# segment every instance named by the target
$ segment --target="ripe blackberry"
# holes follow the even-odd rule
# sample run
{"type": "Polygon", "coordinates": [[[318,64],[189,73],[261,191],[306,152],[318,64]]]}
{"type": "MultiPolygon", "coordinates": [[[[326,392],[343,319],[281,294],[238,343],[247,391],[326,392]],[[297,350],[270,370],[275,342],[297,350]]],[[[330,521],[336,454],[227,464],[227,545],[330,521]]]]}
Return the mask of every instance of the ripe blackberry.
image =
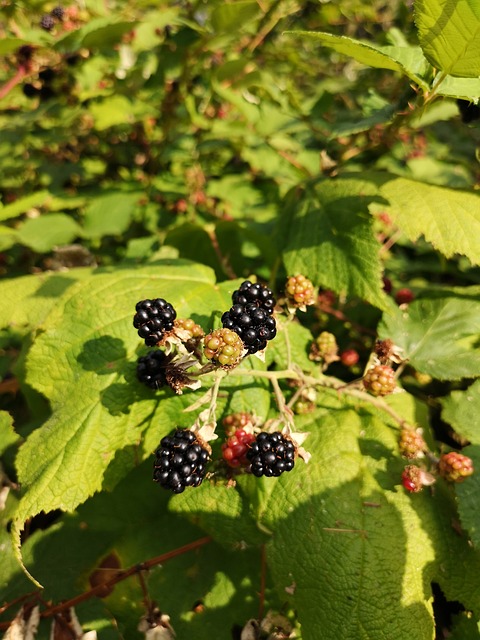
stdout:
{"type": "Polygon", "coordinates": [[[255,441],[250,444],[250,448],[246,455],[251,464],[251,473],[257,477],[266,476],[266,477],[279,476],[284,472],[292,470],[295,462],[295,446],[291,440],[284,436],[279,432],[270,433],[262,432],[257,436],[255,441]]]}
{"type": "Polygon", "coordinates": [[[240,361],[244,347],[244,345],[239,335],[235,332],[227,328],[224,328],[213,331],[204,338],[204,353],[207,359],[211,360],[219,364],[224,368],[231,368],[236,366],[240,361]]]}
{"type": "Polygon", "coordinates": [[[458,452],[452,451],[441,456],[438,464],[439,474],[449,481],[458,483],[463,482],[465,478],[473,474],[474,470],[472,459],[458,452]]]}
{"type": "Polygon", "coordinates": [[[228,438],[226,442],[222,446],[222,456],[226,463],[232,468],[236,468],[242,466],[246,467],[249,463],[247,456],[249,449],[249,445],[255,441],[255,434],[247,432],[243,429],[237,429],[233,435],[228,438]]]}
{"type": "Polygon", "coordinates": [[[159,350],[152,350],[145,355],[138,358],[137,365],[137,377],[140,382],[153,389],[158,389],[167,384],[166,371],[166,367],[172,359],[164,353],[166,352],[159,350]]]}
{"type": "Polygon", "coordinates": [[[390,394],[396,389],[396,382],[394,370],[390,367],[385,365],[375,365],[366,371],[363,378],[363,385],[365,389],[375,396],[385,396],[390,394]]]}
{"type": "Polygon", "coordinates": [[[65,13],[64,8],[61,6],[56,6],[50,13],[51,16],[56,19],[62,21],[64,17],[65,13]]]}
{"type": "Polygon", "coordinates": [[[293,307],[303,307],[315,304],[316,299],[314,286],[309,279],[302,275],[295,276],[292,276],[288,278],[285,289],[288,304],[293,307]]]}
{"type": "Polygon", "coordinates": [[[40,24],[41,28],[47,31],[51,31],[54,28],[55,24],[55,20],[50,14],[46,14],[41,17],[40,24]]]}
{"type": "Polygon", "coordinates": [[[273,339],[276,334],[276,321],[270,314],[271,312],[254,303],[243,304],[237,303],[232,306],[230,310],[224,313],[222,317],[223,328],[232,330],[240,336],[249,354],[253,354],[264,349],[267,345],[267,341],[273,339]]]}
{"type": "Polygon", "coordinates": [[[271,290],[265,286],[258,283],[253,283],[247,280],[242,283],[238,290],[234,291],[232,295],[232,302],[236,305],[240,305],[244,306],[250,304],[254,304],[264,310],[269,314],[272,314],[276,303],[276,301],[271,290]]]}
{"type": "Polygon", "coordinates": [[[146,346],[155,346],[161,341],[165,333],[173,329],[176,313],[172,305],[161,298],[151,300],[147,299],[136,303],[136,313],[133,319],[133,325],[138,331],[138,335],[145,340],[146,346]]]}
{"type": "Polygon", "coordinates": [[[189,486],[196,487],[200,485],[205,477],[207,464],[209,460],[209,452],[204,444],[199,442],[196,435],[188,429],[177,428],[173,434],[163,437],[155,453],[154,470],[153,480],[160,483],[163,488],[168,489],[178,494],[183,492],[185,488],[189,486]]]}

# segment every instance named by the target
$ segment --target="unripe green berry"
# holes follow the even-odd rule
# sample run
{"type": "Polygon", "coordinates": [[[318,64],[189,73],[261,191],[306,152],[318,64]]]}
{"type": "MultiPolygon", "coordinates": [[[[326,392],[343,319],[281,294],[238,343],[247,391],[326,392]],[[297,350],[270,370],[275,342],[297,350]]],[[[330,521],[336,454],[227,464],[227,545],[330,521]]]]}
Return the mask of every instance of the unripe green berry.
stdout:
{"type": "Polygon", "coordinates": [[[395,372],[391,367],[384,365],[376,365],[368,369],[363,378],[363,384],[365,389],[375,396],[385,396],[390,394],[395,390],[396,386],[395,372]]]}
{"type": "Polygon", "coordinates": [[[244,348],[242,340],[234,331],[225,328],[213,331],[204,338],[204,353],[206,358],[222,366],[222,368],[228,369],[237,366],[241,359],[244,348]]]}

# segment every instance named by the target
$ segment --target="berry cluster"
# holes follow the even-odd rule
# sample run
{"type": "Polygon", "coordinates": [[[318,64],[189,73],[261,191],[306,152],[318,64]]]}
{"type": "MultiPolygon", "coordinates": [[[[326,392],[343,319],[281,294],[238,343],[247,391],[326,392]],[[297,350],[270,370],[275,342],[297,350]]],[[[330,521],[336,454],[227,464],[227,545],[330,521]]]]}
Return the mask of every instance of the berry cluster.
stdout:
{"type": "Polygon", "coordinates": [[[62,21],[65,13],[63,7],[57,6],[48,14],[44,14],[41,18],[40,23],[40,27],[46,31],[52,31],[55,26],[56,21],[62,21]]]}
{"type": "Polygon", "coordinates": [[[157,389],[167,384],[166,369],[167,365],[171,363],[171,358],[164,353],[166,352],[159,350],[152,350],[145,355],[138,358],[137,365],[137,377],[140,382],[153,389],[157,389]]]}
{"type": "Polygon", "coordinates": [[[238,334],[230,329],[225,328],[213,331],[204,338],[204,353],[206,358],[213,361],[226,369],[234,367],[239,363],[243,352],[244,346],[242,341],[238,334]]]}
{"type": "Polygon", "coordinates": [[[407,465],[404,470],[402,474],[402,484],[404,488],[408,491],[412,493],[417,493],[423,490],[422,471],[418,466],[414,465],[407,465]]]}
{"type": "Polygon", "coordinates": [[[396,386],[395,372],[391,367],[384,365],[375,365],[368,369],[364,375],[363,380],[363,385],[365,389],[375,396],[385,396],[390,394],[395,390],[396,386]]]}
{"type": "Polygon", "coordinates": [[[310,349],[309,358],[314,361],[319,362],[323,361],[327,364],[338,360],[338,345],[335,337],[332,333],[325,331],[320,333],[312,344],[310,349]]]}
{"type": "Polygon", "coordinates": [[[295,462],[295,446],[291,440],[283,435],[279,432],[269,433],[263,432],[257,435],[256,441],[251,444],[246,456],[251,464],[251,473],[257,477],[266,476],[266,477],[279,476],[284,472],[292,470],[295,462]]]}
{"type": "Polygon", "coordinates": [[[173,434],[162,439],[155,453],[154,472],[153,479],[164,488],[172,491],[177,494],[182,493],[187,486],[197,487],[201,484],[205,476],[207,463],[209,459],[209,452],[204,444],[199,442],[198,438],[190,429],[177,429],[173,434]]]}
{"type": "Polygon", "coordinates": [[[400,452],[403,457],[409,459],[414,459],[422,456],[423,452],[427,450],[427,446],[421,434],[416,430],[409,428],[403,428],[400,435],[399,446],[400,452]]]}
{"type": "Polygon", "coordinates": [[[245,281],[232,295],[233,306],[222,317],[222,324],[224,328],[235,332],[240,336],[249,354],[253,354],[264,349],[268,341],[274,338],[276,334],[276,323],[272,315],[276,302],[271,290],[261,284],[253,284],[249,281],[245,281]]]}
{"type": "Polygon", "coordinates": [[[172,305],[161,298],[152,299],[148,299],[138,302],[136,306],[136,313],[133,320],[133,325],[138,331],[138,335],[145,340],[146,346],[154,346],[161,342],[165,333],[173,330],[176,313],[172,305]]]}
{"type": "Polygon", "coordinates": [[[315,303],[315,290],[311,281],[303,275],[298,275],[296,276],[292,276],[288,278],[285,289],[288,305],[295,307],[306,307],[315,303]]]}
{"type": "Polygon", "coordinates": [[[230,436],[221,448],[222,452],[222,456],[225,461],[231,468],[244,467],[248,466],[249,462],[247,455],[250,446],[255,440],[255,434],[247,432],[243,429],[237,429],[234,434],[230,436]]]}
{"type": "Polygon", "coordinates": [[[229,436],[233,435],[237,429],[245,429],[245,427],[253,427],[255,422],[254,418],[251,414],[244,412],[239,412],[237,413],[229,414],[222,420],[222,424],[224,428],[226,435],[229,436]]]}
{"type": "Polygon", "coordinates": [[[463,482],[465,478],[473,474],[474,470],[472,460],[468,457],[458,452],[452,451],[441,456],[438,465],[439,474],[449,481],[458,483],[463,482]]]}
{"type": "Polygon", "coordinates": [[[187,333],[190,339],[198,339],[204,337],[204,332],[201,326],[194,322],[194,320],[189,318],[187,319],[180,318],[182,319],[176,319],[174,323],[175,328],[183,331],[187,333]]]}

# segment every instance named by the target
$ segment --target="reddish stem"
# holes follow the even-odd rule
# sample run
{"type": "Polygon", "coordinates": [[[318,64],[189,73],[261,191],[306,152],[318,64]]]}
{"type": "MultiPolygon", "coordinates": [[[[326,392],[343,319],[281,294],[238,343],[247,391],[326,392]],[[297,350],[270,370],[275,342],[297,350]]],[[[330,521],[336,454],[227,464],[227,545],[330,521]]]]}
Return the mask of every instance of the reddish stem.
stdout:
{"type": "Polygon", "coordinates": [[[15,75],[6,82],[0,89],[0,100],[4,98],[16,85],[20,83],[27,74],[26,69],[21,65],[17,70],[15,75]]]}
{"type": "MultiPolygon", "coordinates": [[[[50,617],[55,615],[77,605],[82,602],[96,595],[107,587],[113,586],[118,583],[133,575],[138,574],[155,566],[164,563],[173,558],[198,548],[212,541],[212,538],[208,536],[202,538],[166,553],[133,566],[123,571],[119,571],[110,580],[101,583],[87,591],[79,595],[61,603],[48,608],[41,613],[42,618],[50,617]]],[[[13,621],[0,623],[0,629],[4,630],[9,628],[13,621]]],[[[4,606],[4,610],[13,604],[15,601],[4,606]]],[[[34,596],[38,597],[38,593],[34,592],[34,596]]],[[[24,598],[19,598],[18,601],[24,598]]]]}

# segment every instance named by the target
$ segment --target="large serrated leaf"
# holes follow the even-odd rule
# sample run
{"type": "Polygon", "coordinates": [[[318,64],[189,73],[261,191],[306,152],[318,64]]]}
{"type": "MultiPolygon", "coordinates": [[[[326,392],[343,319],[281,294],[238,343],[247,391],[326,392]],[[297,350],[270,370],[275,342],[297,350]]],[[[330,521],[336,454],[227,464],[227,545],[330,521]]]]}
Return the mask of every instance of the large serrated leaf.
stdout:
{"type": "Polygon", "coordinates": [[[300,32],[286,32],[291,35],[312,38],[316,40],[321,44],[334,50],[341,54],[349,56],[361,63],[375,68],[388,69],[406,75],[423,89],[428,89],[428,83],[422,78],[427,74],[429,67],[428,63],[419,47],[379,46],[372,42],[361,41],[345,36],[339,36],[323,32],[300,32]]]}
{"type": "Polygon", "coordinates": [[[447,397],[441,398],[442,412],[442,418],[447,422],[461,435],[474,444],[480,445],[480,425],[477,418],[480,414],[480,380],[476,380],[466,391],[454,391],[447,397]]]}
{"type": "Polygon", "coordinates": [[[459,513],[463,527],[467,530],[476,549],[480,551],[480,516],[478,508],[478,498],[480,490],[480,444],[475,444],[464,449],[462,453],[470,457],[473,462],[475,473],[460,484],[456,486],[456,491],[458,498],[458,505],[459,513]]]}
{"type": "Polygon", "coordinates": [[[399,481],[401,461],[392,459],[392,452],[396,447],[395,433],[377,420],[349,409],[330,413],[320,421],[313,416],[311,424],[305,425],[311,432],[306,444],[313,457],[306,467],[299,464],[295,474],[280,480],[271,495],[265,515],[268,527],[275,527],[275,534],[268,546],[268,556],[278,589],[292,594],[292,599],[302,622],[302,636],[307,640],[323,637],[333,638],[341,627],[343,640],[377,637],[379,624],[388,640],[432,640],[434,627],[431,603],[425,597],[423,578],[419,568],[434,560],[434,550],[412,509],[408,497],[396,492],[395,484],[399,481]],[[382,593],[381,612],[374,604],[378,592],[382,593]],[[308,563],[301,559],[308,553],[308,563]]]}
{"type": "Polygon", "coordinates": [[[478,337],[480,330],[480,301],[476,299],[464,299],[452,297],[435,299],[420,299],[410,304],[407,310],[398,309],[396,313],[385,314],[378,330],[380,338],[393,340],[395,344],[403,349],[403,354],[416,369],[442,380],[456,380],[480,375],[480,349],[478,343],[478,337]]]}
{"type": "Polygon", "coordinates": [[[415,0],[415,19],[420,44],[426,57],[434,67],[452,76],[474,78],[480,76],[480,7],[477,0],[415,0]]]}
{"type": "Polygon", "coordinates": [[[414,242],[422,236],[448,258],[457,253],[467,256],[473,264],[480,264],[480,196],[475,193],[431,185],[405,178],[384,174],[371,174],[372,179],[378,184],[380,194],[389,202],[389,206],[385,207],[395,224],[414,242]]]}
{"type": "Polygon", "coordinates": [[[18,227],[17,241],[39,253],[48,253],[57,246],[69,243],[82,234],[82,230],[72,217],[59,213],[46,215],[26,221],[18,227]]]}
{"type": "Polygon", "coordinates": [[[0,327],[11,325],[18,327],[19,325],[34,326],[40,323],[57,303],[58,299],[73,285],[80,279],[90,277],[92,269],[86,268],[70,269],[67,273],[42,272],[38,274],[3,281],[0,285],[0,292],[3,303],[0,307],[0,327]]]}
{"type": "Polygon", "coordinates": [[[368,205],[374,200],[377,191],[373,184],[359,179],[338,179],[311,184],[293,189],[287,196],[279,221],[278,233],[283,246],[283,256],[286,268],[290,274],[307,273],[314,283],[338,292],[357,296],[380,308],[387,307],[381,279],[382,269],[378,255],[379,245],[372,228],[372,221],[366,213],[368,205]]]}
{"type": "Polygon", "coordinates": [[[169,397],[167,392],[151,393],[135,380],[134,369],[140,341],[132,324],[135,302],[150,297],[164,297],[174,304],[180,316],[193,314],[197,320],[206,325],[213,309],[223,306],[224,302],[213,285],[211,270],[199,265],[172,263],[159,266],[96,275],[70,288],[42,325],[42,332],[33,345],[27,361],[28,383],[49,399],[54,410],[52,417],[27,439],[18,458],[17,466],[24,493],[18,509],[17,520],[22,521],[33,514],[58,508],[71,510],[101,488],[104,481],[109,487],[112,481],[106,472],[116,455],[124,456],[120,465],[113,465],[113,476],[117,482],[135,462],[134,447],[139,444],[142,433],[152,426],[157,437],[170,431],[188,400],[183,397],[169,397]],[[162,399],[167,397],[170,403],[178,403],[171,413],[165,411],[162,399]]]}

